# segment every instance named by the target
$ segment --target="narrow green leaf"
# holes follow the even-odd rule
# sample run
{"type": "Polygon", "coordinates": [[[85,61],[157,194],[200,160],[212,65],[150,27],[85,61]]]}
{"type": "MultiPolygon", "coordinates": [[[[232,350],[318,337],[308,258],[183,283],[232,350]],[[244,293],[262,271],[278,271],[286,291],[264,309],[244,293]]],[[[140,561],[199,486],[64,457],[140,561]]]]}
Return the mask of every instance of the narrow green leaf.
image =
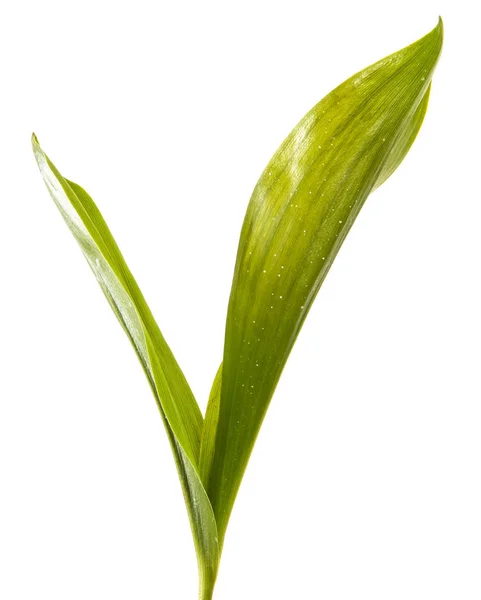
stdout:
{"type": "Polygon", "coordinates": [[[32,142],[34,154],[47,187],[68,226],[81,248],[105,295],[134,348],[149,382],[165,425],[178,470],[191,524],[198,561],[200,581],[200,598],[209,598],[215,581],[219,558],[216,523],[210,502],[200,480],[198,467],[203,419],[194,397],[183,374],[159,329],[135,280],[127,266],[114,239],[98,209],[88,194],[78,185],[64,178],[40,147],[37,139],[33,135],[32,142]]]}
{"type": "Polygon", "coordinates": [[[199,470],[201,478],[206,488],[208,487],[208,479],[210,474],[210,470],[214,454],[215,444],[215,439],[219,415],[222,375],[222,363],[216,374],[211,390],[208,401],[202,434],[201,441],[199,470]]]}
{"type": "Polygon", "coordinates": [[[221,545],[235,498],[259,429],[287,358],[312,303],[344,239],[369,193],[385,180],[399,164],[408,150],[421,124],[426,108],[430,81],[442,47],[442,21],[432,32],[415,43],[356,74],[330,93],[305,116],[282,144],[266,168],[254,190],[242,229],[227,316],[221,394],[214,454],[210,470],[204,477],[216,517],[221,545]]]}

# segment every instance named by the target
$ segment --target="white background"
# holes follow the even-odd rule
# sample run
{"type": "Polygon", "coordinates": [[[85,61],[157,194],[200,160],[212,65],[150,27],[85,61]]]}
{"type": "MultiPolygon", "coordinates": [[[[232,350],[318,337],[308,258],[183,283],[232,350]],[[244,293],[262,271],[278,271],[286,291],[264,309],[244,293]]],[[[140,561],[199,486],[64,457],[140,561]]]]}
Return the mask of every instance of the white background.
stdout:
{"type": "Polygon", "coordinates": [[[477,599],[481,598],[481,542],[480,223],[479,22],[473,13],[476,2],[211,2],[20,1],[4,3],[0,12],[1,331],[0,424],[0,598],[7,600],[187,600],[196,598],[196,565],[189,527],[173,462],[155,403],[133,352],[41,181],[29,146],[32,129],[61,171],[87,188],[100,207],[203,408],[221,355],[226,307],[241,222],[255,181],[282,139],[313,104],[351,74],[429,32],[442,14],[445,24],[445,48],[435,76],[427,119],[411,152],[397,173],[368,201],[332,268],[291,356],[259,438],[230,523],[215,600],[262,599],[378,600],[477,599]]]}

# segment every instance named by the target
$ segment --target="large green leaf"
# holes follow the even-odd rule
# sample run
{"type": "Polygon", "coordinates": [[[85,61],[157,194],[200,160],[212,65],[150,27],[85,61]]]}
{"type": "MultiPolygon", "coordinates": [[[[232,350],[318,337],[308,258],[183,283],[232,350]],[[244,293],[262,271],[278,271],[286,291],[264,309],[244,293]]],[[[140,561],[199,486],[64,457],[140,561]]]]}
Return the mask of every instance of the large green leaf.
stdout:
{"type": "Polygon", "coordinates": [[[369,193],[384,181],[401,162],[413,141],[424,117],[431,78],[442,47],[442,21],[433,31],[415,43],[356,74],[330,93],[305,116],[279,148],[263,173],[252,195],[241,233],[227,317],[220,403],[218,407],[213,402],[212,421],[218,425],[206,438],[216,437],[209,465],[203,465],[202,473],[216,517],[221,547],[234,501],[258,432],[285,363],[311,305],[344,239],[369,193]]]}
{"type": "Polygon", "coordinates": [[[199,476],[200,441],[203,425],[203,418],[186,380],[171,351],[161,333],[134,278],[128,268],[103,218],[90,196],[79,186],[63,177],[40,147],[34,135],[32,141],[35,157],[48,189],[68,226],[79,244],[107,299],[130,340],[137,354],[157,402],[171,445],[178,470],[191,524],[198,561],[200,581],[200,598],[210,599],[217,572],[219,556],[216,524],[211,505],[199,476]]]}

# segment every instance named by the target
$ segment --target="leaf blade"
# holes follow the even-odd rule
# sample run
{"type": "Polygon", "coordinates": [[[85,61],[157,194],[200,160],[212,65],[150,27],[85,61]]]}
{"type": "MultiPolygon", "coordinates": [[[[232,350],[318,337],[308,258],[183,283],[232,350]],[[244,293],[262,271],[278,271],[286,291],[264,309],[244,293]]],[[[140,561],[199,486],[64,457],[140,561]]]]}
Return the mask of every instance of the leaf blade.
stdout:
{"type": "Polygon", "coordinates": [[[222,380],[222,363],[216,374],[209,396],[201,439],[199,467],[200,475],[205,487],[207,488],[210,475],[210,471],[215,449],[215,439],[219,416],[220,399],[222,380]]]}
{"type": "Polygon", "coordinates": [[[196,401],[181,370],[163,337],[144,298],[100,212],[91,198],[79,185],[63,177],[40,147],[37,138],[32,135],[32,147],[40,170],[52,198],[81,248],[105,295],[134,348],[154,394],[171,446],[178,471],[191,525],[198,562],[201,596],[213,588],[218,567],[219,557],[216,522],[210,502],[199,476],[198,465],[203,419],[196,401]]]}
{"type": "Polygon", "coordinates": [[[422,39],[356,74],[330,93],[303,118],[274,155],[254,189],[242,229],[227,316],[221,396],[214,455],[208,479],[208,490],[217,520],[221,546],[234,501],[261,424],[285,363],[310,307],[345,237],[369,193],[387,178],[399,164],[411,145],[424,117],[430,82],[442,45],[442,22],[422,39]]]}

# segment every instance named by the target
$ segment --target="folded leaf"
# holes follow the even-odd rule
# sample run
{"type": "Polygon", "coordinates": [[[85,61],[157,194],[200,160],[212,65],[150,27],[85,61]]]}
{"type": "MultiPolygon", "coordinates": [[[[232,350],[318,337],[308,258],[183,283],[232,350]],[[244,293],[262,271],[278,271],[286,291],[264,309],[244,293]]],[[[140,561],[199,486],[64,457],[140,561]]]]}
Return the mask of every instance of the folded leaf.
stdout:
{"type": "Polygon", "coordinates": [[[222,363],[216,374],[209,397],[202,433],[201,442],[199,467],[200,475],[205,487],[207,488],[211,465],[215,447],[215,439],[219,414],[222,374],[222,363]]]}
{"type": "Polygon", "coordinates": [[[330,93],[305,116],[279,148],[263,173],[253,192],[242,229],[227,317],[221,392],[214,451],[209,465],[203,467],[203,475],[216,517],[221,545],[235,498],[259,429],[287,358],[312,303],[344,239],[369,193],[384,181],[400,163],[415,138],[425,113],[431,77],[442,47],[442,21],[432,32],[417,42],[356,74],[330,93]]]}
{"type": "Polygon", "coordinates": [[[134,278],[128,268],[103,218],[90,196],[78,185],[62,177],[58,171],[40,147],[34,135],[32,141],[35,157],[48,189],[68,226],[79,244],[107,299],[130,340],[137,354],[157,402],[171,445],[178,470],[191,524],[198,561],[200,581],[200,598],[210,598],[217,572],[219,557],[216,523],[210,502],[200,480],[198,467],[203,420],[199,408],[183,374],[161,333],[134,278]]]}

